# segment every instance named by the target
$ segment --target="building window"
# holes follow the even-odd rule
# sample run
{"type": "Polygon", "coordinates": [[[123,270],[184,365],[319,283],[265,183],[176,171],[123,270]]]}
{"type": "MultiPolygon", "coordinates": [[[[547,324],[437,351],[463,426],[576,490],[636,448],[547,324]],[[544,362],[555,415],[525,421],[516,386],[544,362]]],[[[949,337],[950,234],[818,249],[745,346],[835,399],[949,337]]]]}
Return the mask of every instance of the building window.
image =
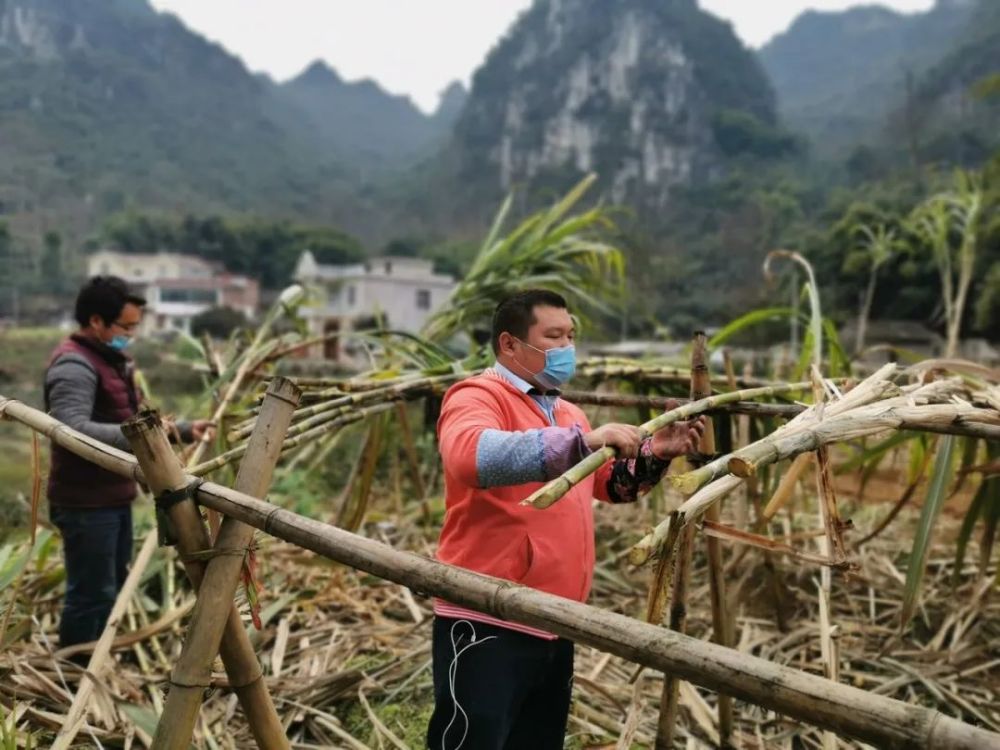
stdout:
{"type": "Polygon", "coordinates": [[[418,289],[416,292],[416,307],[420,310],[429,310],[431,306],[431,291],[423,289],[418,289]]]}
{"type": "Polygon", "coordinates": [[[174,288],[160,290],[159,300],[164,303],[190,303],[212,305],[217,303],[217,295],[216,290],[208,289],[174,288]]]}
{"type": "Polygon", "coordinates": [[[350,307],[354,306],[356,299],[356,289],[353,285],[347,287],[347,305],[350,307]]]}

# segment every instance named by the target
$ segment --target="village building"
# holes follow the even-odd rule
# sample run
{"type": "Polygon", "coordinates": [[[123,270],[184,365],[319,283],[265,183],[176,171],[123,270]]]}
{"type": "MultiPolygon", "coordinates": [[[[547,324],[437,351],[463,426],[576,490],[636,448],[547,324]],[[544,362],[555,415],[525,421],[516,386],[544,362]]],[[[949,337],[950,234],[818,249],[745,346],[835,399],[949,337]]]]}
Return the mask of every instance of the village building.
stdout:
{"type": "Polygon", "coordinates": [[[90,255],[87,261],[88,276],[111,275],[121,277],[148,301],[142,328],[143,333],[177,330],[190,334],[192,319],[211,308],[228,307],[240,313],[249,321],[256,317],[260,302],[260,289],[257,280],[242,275],[230,273],[221,265],[195,256],[171,252],[138,254],[102,249],[90,255]]]}
{"type": "Polygon", "coordinates": [[[307,300],[299,312],[307,323],[310,336],[327,338],[309,352],[310,357],[338,360],[341,356],[341,334],[375,325],[376,319],[383,328],[411,333],[418,333],[430,316],[444,305],[456,284],[452,276],[435,272],[432,261],[418,258],[389,256],[374,258],[362,263],[335,265],[319,264],[310,251],[304,251],[299,259],[292,278],[308,289],[307,300]]]}

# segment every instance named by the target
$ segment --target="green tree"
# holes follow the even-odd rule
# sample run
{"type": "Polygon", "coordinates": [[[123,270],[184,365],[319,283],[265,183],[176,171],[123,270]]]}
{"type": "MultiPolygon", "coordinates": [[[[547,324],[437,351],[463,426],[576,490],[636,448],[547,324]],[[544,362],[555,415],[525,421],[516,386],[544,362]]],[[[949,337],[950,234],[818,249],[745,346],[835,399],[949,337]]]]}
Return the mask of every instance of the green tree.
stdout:
{"type": "Polygon", "coordinates": [[[191,321],[191,331],[193,336],[200,336],[206,333],[212,337],[218,339],[228,338],[233,331],[247,324],[246,317],[240,312],[228,307],[213,307],[195,316],[191,321]]]}
{"type": "Polygon", "coordinates": [[[939,274],[946,324],[946,357],[956,357],[964,312],[975,271],[979,241],[979,230],[984,211],[984,194],[979,177],[972,173],[960,171],[956,173],[954,189],[931,197],[915,209],[910,218],[914,231],[924,242],[930,253],[939,274]]]}
{"type": "Polygon", "coordinates": [[[565,295],[573,305],[585,305],[607,313],[610,307],[601,300],[621,297],[624,262],[623,254],[610,240],[614,227],[606,208],[597,207],[574,214],[569,214],[597,178],[594,174],[583,180],[549,209],[533,213],[506,235],[501,235],[512,201],[510,197],[504,202],[469,272],[453,291],[448,305],[426,322],[422,334],[431,340],[442,341],[459,332],[474,334],[489,324],[495,305],[515,291],[535,287],[544,287],[565,295]]]}
{"type": "Polygon", "coordinates": [[[849,254],[845,262],[845,270],[852,270],[861,267],[867,267],[869,274],[869,280],[861,300],[858,316],[855,346],[855,355],[860,354],[864,348],[868,322],[874,300],[879,271],[899,252],[905,247],[895,229],[880,224],[875,226],[860,224],[854,229],[859,241],[854,253],[849,254]]]}
{"type": "Polygon", "coordinates": [[[44,237],[42,254],[39,265],[40,279],[42,287],[56,294],[62,293],[65,289],[66,274],[63,253],[63,243],[61,235],[55,231],[47,231],[44,237]]]}

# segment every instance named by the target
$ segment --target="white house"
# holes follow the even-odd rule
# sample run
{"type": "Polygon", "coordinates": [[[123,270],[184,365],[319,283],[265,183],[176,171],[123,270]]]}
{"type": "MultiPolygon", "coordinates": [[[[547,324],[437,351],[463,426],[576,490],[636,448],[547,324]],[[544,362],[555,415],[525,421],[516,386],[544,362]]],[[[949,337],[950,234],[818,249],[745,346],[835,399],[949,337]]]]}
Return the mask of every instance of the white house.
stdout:
{"type": "Polygon", "coordinates": [[[144,332],[175,329],[190,333],[191,319],[212,307],[229,307],[240,312],[249,320],[255,317],[259,304],[259,283],[248,277],[229,273],[219,265],[195,256],[166,252],[135,254],[103,249],[88,256],[88,276],[113,275],[122,278],[137,292],[146,298],[147,305],[142,327],[144,332]]]}
{"type": "MultiPolygon", "coordinates": [[[[371,259],[363,263],[344,265],[318,264],[311,252],[305,250],[299,258],[293,278],[307,288],[310,297],[299,313],[306,319],[311,335],[318,336],[355,329],[365,322],[378,316],[386,328],[413,333],[418,332],[430,316],[446,302],[456,283],[451,276],[434,272],[432,260],[390,256],[371,259]]],[[[317,350],[312,355],[335,359],[339,356],[336,340],[317,350]]]]}

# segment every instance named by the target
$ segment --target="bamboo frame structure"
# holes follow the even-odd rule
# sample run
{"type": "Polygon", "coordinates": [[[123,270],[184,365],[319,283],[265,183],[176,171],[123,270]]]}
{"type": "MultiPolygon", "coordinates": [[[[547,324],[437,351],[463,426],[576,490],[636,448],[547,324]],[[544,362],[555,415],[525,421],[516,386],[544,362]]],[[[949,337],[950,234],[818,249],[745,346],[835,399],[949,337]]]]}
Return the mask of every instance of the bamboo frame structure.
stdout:
{"type": "MultiPolygon", "coordinates": [[[[204,481],[196,490],[199,502],[227,516],[323,556],[424,593],[431,594],[489,614],[536,627],[761,706],[805,722],[887,748],[923,748],[957,750],[1000,750],[1000,735],[982,730],[935,711],[850,687],[710,643],[706,643],[632,618],[461,569],[311,520],[221,485],[204,481]]],[[[134,457],[81,435],[43,413],[15,401],[0,397],[0,413],[45,434],[58,444],[117,474],[143,478],[134,457]]]]}
{"type": "MultiPolygon", "coordinates": [[[[219,651],[239,579],[253,536],[253,529],[228,516],[223,521],[205,571],[182,651],[171,675],[167,700],[153,740],[153,750],[185,750],[189,746],[205,690],[211,683],[211,665],[219,651]]],[[[256,497],[263,496],[270,485],[273,472],[281,451],[281,439],[290,424],[292,414],[302,392],[288,380],[276,378],[268,388],[261,412],[236,478],[236,489],[256,497]]],[[[275,747],[272,740],[260,745],[265,748],[275,747]]]]}
{"type": "MultiPolygon", "coordinates": [[[[238,610],[230,598],[219,650],[231,686],[236,694],[258,746],[262,748],[287,748],[283,726],[264,682],[262,670],[238,610]]],[[[154,495],[182,490],[189,486],[190,479],[172,449],[155,413],[145,412],[123,425],[123,430],[143,471],[143,478],[154,495]]],[[[207,562],[197,556],[212,547],[209,532],[193,500],[189,497],[169,507],[167,513],[178,537],[178,549],[188,577],[196,591],[201,591],[207,562]]]]}

